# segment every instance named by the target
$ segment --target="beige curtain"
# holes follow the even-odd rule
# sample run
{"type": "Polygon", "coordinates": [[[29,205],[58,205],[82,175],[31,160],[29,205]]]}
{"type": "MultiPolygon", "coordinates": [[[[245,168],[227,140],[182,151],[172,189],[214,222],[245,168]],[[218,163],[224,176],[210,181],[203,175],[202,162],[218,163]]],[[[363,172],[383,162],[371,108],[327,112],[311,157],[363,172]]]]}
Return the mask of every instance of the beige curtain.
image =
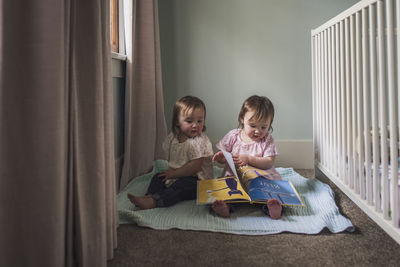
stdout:
{"type": "Polygon", "coordinates": [[[152,166],[154,159],[163,158],[161,145],[166,135],[161,74],[160,49],[158,19],[158,11],[157,0],[125,0],[124,7],[128,20],[125,24],[126,52],[127,56],[126,77],[126,93],[125,146],[124,162],[121,180],[119,190],[123,189],[130,180],[136,176],[147,172],[152,166]]]}
{"type": "Polygon", "coordinates": [[[109,17],[109,0],[40,0],[34,1],[12,0],[0,0],[0,232],[0,266],[107,266],[107,259],[113,258],[113,250],[116,246],[116,233],[117,221],[115,187],[112,96],[110,72],[109,17]]]}

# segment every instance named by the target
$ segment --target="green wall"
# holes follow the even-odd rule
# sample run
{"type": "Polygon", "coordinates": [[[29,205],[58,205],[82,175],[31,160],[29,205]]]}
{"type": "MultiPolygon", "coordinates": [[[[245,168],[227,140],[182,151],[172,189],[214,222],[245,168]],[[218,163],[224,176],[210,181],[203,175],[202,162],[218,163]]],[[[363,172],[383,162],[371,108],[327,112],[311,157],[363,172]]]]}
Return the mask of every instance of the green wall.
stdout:
{"type": "Polygon", "coordinates": [[[354,0],[159,0],[160,31],[165,108],[167,124],[170,128],[172,106],[176,99],[187,94],[195,95],[203,99],[207,107],[207,132],[212,141],[216,142],[231,129],[237,126],[237,115],[244,99],[253,94],[267,95],[276,106],[273,137],[278,140],[312,140],[312,134],[311,43],[311,30],[358,2],[354,0]]]}

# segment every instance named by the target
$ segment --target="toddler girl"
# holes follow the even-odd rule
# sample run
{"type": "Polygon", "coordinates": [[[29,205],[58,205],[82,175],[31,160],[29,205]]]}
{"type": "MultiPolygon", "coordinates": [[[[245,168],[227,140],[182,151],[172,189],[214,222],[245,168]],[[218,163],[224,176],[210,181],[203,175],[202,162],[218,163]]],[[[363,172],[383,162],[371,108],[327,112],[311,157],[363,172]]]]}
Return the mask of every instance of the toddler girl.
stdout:
{"type": "MultiPolygon", "coordinates": [[[[267,179],[281,180],[279,173],[273,168],[275,156],[279,154],[270,133],[272,129],[271,125],[274,117],[274,107],[271,101],[267,97],[254,95],[245,100],[238,116],[239,128],[231,130],[216,144],[217,148],[231,153],[235,164],[238,167],[249,165],[261,169],[268,170],[270,174],[267,179]]],[[[261,209],[273,219],[279,219],[282,211],[282,207],[279,201],[275,199],[270,199],[261,209]]],[[[228,206],[224,201],[215,201],[211,206],[213,210],[218,216],[225,217],[229,217],[232,210],[232,206],[228,206]]],[[[213,156],[213,162],[227,163],[223,153],[220,151],[213,156]]],[[[226,163],[224,172],[223,176],[233,175],[226,163]]]]}
{"type": "Polygon", "coordinates": [[[185,96],[176,102],[173,110],[172,131],[166,138],[163,144],[163,150],[165,151],[168,161],[168,169],[153,176],[145,196],[136,196],[128,194],[129,200],[136,206],[142,209],[149,209],[159,207],[167,207],[182,201],[195,199],[197,196],[197,179],[213,179],[213,172],[211,158],[213,154],[212,145],[208,137],[204,132],[206,128],[205,124],[206,108],[204,104],[199,98],[191,96],[185,96]]]}

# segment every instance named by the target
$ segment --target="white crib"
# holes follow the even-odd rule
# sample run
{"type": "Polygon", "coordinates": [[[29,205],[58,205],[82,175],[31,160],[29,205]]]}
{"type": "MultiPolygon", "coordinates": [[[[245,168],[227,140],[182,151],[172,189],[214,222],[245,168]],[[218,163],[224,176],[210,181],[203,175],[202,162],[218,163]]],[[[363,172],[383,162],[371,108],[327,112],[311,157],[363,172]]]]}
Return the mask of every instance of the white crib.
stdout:
{"type": "Polygon", "coordinates": [[[399,180],[399,121],[400,33],[400,0],[363,0],[311,32],[312,66],[314,145],[316,166],[344,192],[369,216],[393,238],[400,244],[399,215],[400,211],[399,180]]]}

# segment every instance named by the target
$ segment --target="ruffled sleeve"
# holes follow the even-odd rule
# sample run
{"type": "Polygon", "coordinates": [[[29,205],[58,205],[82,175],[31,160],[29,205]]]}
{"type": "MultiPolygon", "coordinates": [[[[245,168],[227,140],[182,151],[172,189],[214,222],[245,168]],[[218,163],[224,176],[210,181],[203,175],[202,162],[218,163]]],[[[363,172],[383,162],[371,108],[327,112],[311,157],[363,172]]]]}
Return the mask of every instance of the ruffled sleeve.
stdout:
{"type": "Polygon", "coordinates": [[[263,155],[263,157],[267,157],[280,155],[279,154],[279,153],[276,146],[273,138],[271,134],[269,134],[265,137],[266,139],[264,143],[265,145],[263,155]]]}
{"type": "Polygon", "coordinates": [[[237,137],[240,132],[240,129],[234,129],[230,131],[216,144],[216,147],[220,150],[224,150],[228,152],[232,152],[233,146],[236,141],[237,137]]]}
{"type": "Polygon", "coordinates": [[[211,142],[206,134],[203,133],[197,137],[190,140],[190,148],[188,152],[189,161],[190,160],[205,157],[209,157],[213,155],[213,151],[211,142]]]}

